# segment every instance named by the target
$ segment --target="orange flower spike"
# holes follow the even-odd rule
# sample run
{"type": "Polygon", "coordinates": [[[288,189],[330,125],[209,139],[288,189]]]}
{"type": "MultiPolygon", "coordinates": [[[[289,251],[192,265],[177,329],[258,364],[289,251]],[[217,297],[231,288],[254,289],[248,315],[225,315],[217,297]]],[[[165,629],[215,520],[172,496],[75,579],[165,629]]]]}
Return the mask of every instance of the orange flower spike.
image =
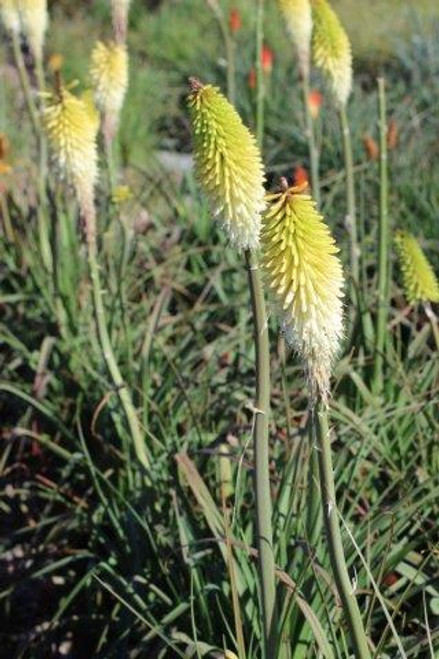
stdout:
{"type": "Polygon", "coordinates": [[[242,26],[242,19],[239,10],[233,8],[230,10],[229,17],[229,26],[230,30],[232,33],[236,33],[241,30],[242,26]]]}
{"type": "Polygon", "coordinates": [[[0,160],[5,161],[9,153],[10,148],[9,147],[9,141],[5,133],[1,132],[0,133],[0,160]]]}
{"type": "Polygon", "coordinates": [[[248,83],[249,89],[253,90],[256,88],[256,84],[257,80],[256,71],[254,67],[253,66],[249,73],[248,78],[248,83]]]}
{"type": "Polygon", "coordinates": [[[51,54],[48,60],[48,67],[51,73],[57,73],[61,71],[64,61],[64,57],[62,54],[56,53],[52,53],[54,54],[51,54]]]}
{"type": "Polygon", "coordinates": [[[389,121],[387,136],[387,145],[389,150],[395,150],[398,145],[398,126],[396,121],[394,118],[389,121]]]}
{"type": "Polygon", "coordinates": [[[310,90],[308,97],[308,102],[310,113],[314,121],[318,118],[323,101],[323,95],[317,90],[310,90]]]}
{"type": "Polygon", "coordinates": [[[4,133],[0,133],[0,175],[5,175],[9,174],[12,170],[11,164],[8,164],[7,160],[9,153],[10,148],[9,147],[9,141],[7,137],[4,133]]]}
{"type": "Polygon", "coordinates": [[[270,75],[272,71],[273,67],[274,59],[274,54],[272,50],[267,46],[265,44],[262,48],[261,57],[261,62],[263,71],[266,75],[270,75]]]}
{"type": "Polygon", "coordinates": [[[309,187],[309,176],[307,171],[302,165],[297,165],[294,171],[294,187],[300,188],[304,188],[309,187]]]}
{"type": "Polygon", "coordinates": [[[363,137],[363,145],[368,158],[374,161],[378,160],[380,153],[379,147],[376,141],[369,135],[365,134],[363,137]]]}

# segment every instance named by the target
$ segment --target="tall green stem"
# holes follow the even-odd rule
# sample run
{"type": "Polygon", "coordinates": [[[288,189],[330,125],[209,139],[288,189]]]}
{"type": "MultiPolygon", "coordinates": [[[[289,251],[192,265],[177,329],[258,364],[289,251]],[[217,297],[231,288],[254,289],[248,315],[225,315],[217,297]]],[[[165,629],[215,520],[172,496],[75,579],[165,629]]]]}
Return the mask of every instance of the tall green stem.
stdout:
{"type": "Polygon", "coordinates": [[[384,352],[388,314],[389,276],[389,261],[388,257],[389,241],[388,194],[387,132],[385,82],[383,78],[378,78],[378,87],[379,122],[380,142],[380,202],[379,235],[378,276],[378,302],[374,367],[374,377],[373,388],[375,393],[381,393],[383,386],[383,372],[384,352]]]}
{"type": "Polygon", "coordinates": [[[256,133],[257,141],[261,149],[263,148],[264,122],[264,111],[265,89],[265,84],[262,57],[264,32],[263,28],[264,14],[264,0],[258,0],[257,8],[256,25],[256,65],[257,87],[256,110],[256,133]]]}
{"type": "Polygon", "coordinates": [[[23,93],[35,135],[38,138],[40,131],[40,124],[37,109],[33,99],[25,64],[18,35],[14,32],[12,36],[12,44],[14,57],[23,93]]]}
{"type": "Polygon", "coordinates": [[[272,659],[276,658],[277,638],[276,594],[275,581],[275,566],[273,546],[272,515],[269,470],[269,438],[270,376],[270,366],[268,328],[263,289],[257,259],[249,250],[245,254],[248,273],[254,322],[254,330],[256,353],[256,405],[254,427],[255,481],[257,525],[261,590],[263,611],[263,627],[265,659],[272,659]]]}
{"type": "Polygon", "coordinates": [[[28,75],[20,45],[19,36],[14,32],[12,36],[12,43],[14,58],[27,108],[31,120],[32,128],[38,143],[40,156],[38,182],[39,203],[37,208],[38,232],[41,256],[44,266],[48,272],[53,273],[53,260],[50,242],[45,189],[46,173],[45,169],[46,157],[46,149],[45,140],[37,107],[34,101],[28,75]]]}
{"type": "Polygon", "coordinates": [[[430,322],[431,327],[436,346],[439,353],[439,336],[438,319],[436,315],[432,309],[430,302],[424,302],[424,309],[427,316],[430,322]]]}
{"type": "Polygon", "coordinates": [[[350,129],[345,106],[340,109],[340,117],[342,132],[346,179],[347,205],[347,224],[350,237],[350,257],[351,275],[354,287],[358,286],[360,274],[359,263],[359,258],[360,252],[358,242],[355,189],[353,154],[350,129]]]}
{"type": "Polygon", "coordinates": [[[319,167],[319,153],[316,142],[314,127],[314,121],[311,114],[309,103],[309,95],[310,91],[309,80],[309,75],[303,75],[302,84],[304,100],[304,104],[306,128],[306,136],[308,141],[309,157],[311,172],[311,185],[313,197],[317,204],[320,209],[321,201],[319,167]]]}
{"type": "Polygon", "coordinates": [[[327,403],[319,399],[313,414],[313,421],[318,444],[318,454],[320,473],[320,480],[323,514],[327,537],[330,559],[335,581],[342,603],[344,612],[352,639],[356,659],[371,659],[370,652],[363,622],[348,571],[342,543],[341,532],[336,504],[336,497],[330,438],[327,403]]]}
{"type": "Polygon", "coordinates": [[[315,430],[315,425],[311,416],[308,425],[309,460],[308,467],[307,492],[306,527],[307,541],[311,552],[313,552],[318,541],[321,530],[321,507],[319,497],[319,469],[316,445],[317,442],[315,430]]]}
{"type": "Polygon", "coordinates": [[[97,251],[95,235],[94,221],[90,216],[87,220],[87,253],[93,293],[93,298],[98,334],[104,360],[121,403],[129,427],[137,457],[143,466],[149,470],[150,464],[145,444],[145,439],[136,414],[129,389],[123,379],[113,351],[106,322],[99,273],[99,268],[97,258],[97,251]]]}
{"type": "Polygon", "coordinates": [[[3,226],[4,233],[8,242],[11,244],[15,244],[16,240],[14,230],[12,224],[7,201],[6,195],[2,192],[0,192],[0,203],[1,215],[3,226]]]}

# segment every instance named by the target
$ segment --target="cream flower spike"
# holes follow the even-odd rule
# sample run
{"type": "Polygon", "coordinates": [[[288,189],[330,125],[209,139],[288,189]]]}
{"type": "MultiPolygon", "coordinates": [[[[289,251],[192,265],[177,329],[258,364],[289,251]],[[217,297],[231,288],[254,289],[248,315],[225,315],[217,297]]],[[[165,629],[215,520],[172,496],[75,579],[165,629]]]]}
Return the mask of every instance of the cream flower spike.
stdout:
{"type": "Polygon", "coordinates": [[[43,117],[49,144],[60,175],[66,178],[72,185],[77,195],[82,210],[90,210],[94,199],[94,190],[98,175],[96,142],[98,123],[95,110],[93,111],[89,100],[76,97],[61,84],[59,89],[52,94],[48,94],[43,117]]]}
{"type": "Polygon", "coordinates": [[[270,204],[263,218],[261,236],[262,264],[267,284],[273,294],[280,311],[282,326],[288,342],[295,350],[303,362],[307,373],[312,402],[319,393],[325,401],[328,397],[330,376],[334,359],[338,351],[343,333],[343,308],[342,303],[344,279],[341,263],[337,256],[338,250],[328,228],[311,197],[303,192],[304,186],[290,187],[283,178],[281,192],[267,196],[270,204]]]}
{"type": "Polygon", "coordinates": [[[203,86],[197,79],[190,79],[191,92],[188,98],[189,109],[193,127],[194,155],[197,172],[200,182],[209,198],[215,215],[220,215],[222,225],[232,246],[239,249],[255,249],[259,244],[261,214],[265,207],[264,172],[260,154],[254,138],[239,116],[235,109],[220,92],[217,88],[210,85],[203,86]]]}
{"type": "Polygon", "coordinates": [[[411,234],[405,231],[397,231],[395,238],[395,242],[398,254],[400,267],[402,272],[403,283],[406,296],[410,304],[420,301],[425,302],[439,302],[439,283],[431,266],[415,237],[411,234]]]}
{"type": "Polygon", "coordinates": [[[298,54],[300,72],[303,78],[308,77],[310,68],[310,58],[312,27],[312,16],[310,0],[279,0],[279,4],[283,13],[288,31],[295,46],[298,54]]]}
{"type": "Polygon", "coordinates": [[[18,0],[0,0],[0,15],[1,21],[5,28],[8,33],[18,35],[20,32],[20,17],[19,13],[18,0]]]}
{"type": "Polygon", "coordinates": [[[45,34],[48,24],[48,19],[47,0],[17,0],[19,4],[22,28],[23,33],[27,40],[31,51],[36,61],[42,62],[43,56],[43,50],[45,34]]]}
{"type": "Polygon", "coordinates": [[[335,98],[342,107],[346,105],[352,89],[352,57],[351,46],[347,35],[337,16],[327,0],[311,0],[314,29],[312,46],[314,62],[329,78],[335,98]]]}
{"type": "Polygon", "coordinates": [[[116,131],[128,84],[128,53],[125,45],[112,42],[106,44],[98,41],[92,52],[91,59],[90,74],[95,94],[96,105],[103,114],[104,119],[103,130],[106,141],[112,141],[116,131]]]}

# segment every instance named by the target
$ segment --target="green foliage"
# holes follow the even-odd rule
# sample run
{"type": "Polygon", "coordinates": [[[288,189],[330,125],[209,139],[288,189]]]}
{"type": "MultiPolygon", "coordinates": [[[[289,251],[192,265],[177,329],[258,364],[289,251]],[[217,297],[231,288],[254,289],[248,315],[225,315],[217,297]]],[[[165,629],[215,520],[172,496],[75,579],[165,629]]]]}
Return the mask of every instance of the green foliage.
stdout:
{"type": "MultiPolygon", "coordinates": [[[[249,659],[260,658],[257,563],[255,553],[251,431],[253,422],[254,358],[246,274],[240,256],[227,248],[221,231],[216,229],[184,156],[190,151],[188,122],[182,102],[188,73],[224,86],[223,46],[217,24],[201,1],[165,2],[152,13],[136,1],[131,16],[131,78],[118,139],[118,181],[130,184],[133,198],[118,206],[112,203],[103,153],[98,195],[99,255],[108,327],[116,357],[133,398],[153,459],[150,481],[135,461],[128,430],[98,344],[76,203],[64,186],[48,176],[50,233],[55,273],[49,274],[41,259],[36,204],[36,150],[15,75],[2,79],[0,128],[10,137],[13,175],[0,181],[2,229],[8,212],[13,238],[2,236],[0,274],[1,542],[0,646],[5,656],[38,659],[69,651],[72,656],[121,657],[223,656],[225,648],[249,659]],[[169,170],[153,156],[155,149],[170,151],[175,163],[169,170]]],[[[348,566],[377,656],[418,658],[434,657],[438,650],[438,546],[439,486],[438,359],[429,324],[419,309],[408,315],[399,288],[393,283],[383,391],[378,400],[371,390],[374,315],[376,311],[377,164],[363,153],[362,134],[377,135],[374,70],[365,70],[348,107],[353,139],[360,218],[363,280],[359,296],[361,318],[348,331],[335,375],[331,410],[338,505],[348,566]]],[[[332,578],[324,534],[309,538],[308,500],[310,492],[307,395],[303,375],[294,356],[287,353],[273,316],[270,320],[272,367],[271,465],[280,618],[288,659],[349,658],[350,648],[332,578]]],[[[433,240],[437,235],[439,176],[437,170],[437,39],[418,39],[394,47],[397,58],[388,65],[388,106],[398,128],[398,146],[390,151],[391,221],[433,240]]],[[[303,115],[291,53],[279,18],[268,15],[266,40],[275,50],[275,66],[267,86],[265,154],[270,184],[300,163],[308,167],[303,115]]],[[[64,77],[87,85],[88,57],[96,37],[110,34],[108,3],[99,3],[66,19],[60,8],[51,27],[49,51],[65,54],[64,77]]],[[[347,258],[343,172],[338,122],[326,96],[316,127],[322,151],[323,208],[347,258]]],[[[237,79],[238,105],[249,124],[253,123],[255,98],[246,81],[254,58],[252,9],[242,1],[244,29],[238,35],[237,79]]]]}

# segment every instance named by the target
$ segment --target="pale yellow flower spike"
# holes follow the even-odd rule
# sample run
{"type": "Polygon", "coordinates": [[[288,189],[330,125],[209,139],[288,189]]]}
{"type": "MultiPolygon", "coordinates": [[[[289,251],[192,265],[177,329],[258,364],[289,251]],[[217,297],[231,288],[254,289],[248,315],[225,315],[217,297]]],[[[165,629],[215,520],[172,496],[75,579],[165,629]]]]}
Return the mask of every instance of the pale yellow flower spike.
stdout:
{"type": "Polygon", "coordinates": [[[314,29],[312,44],[314,62],[329,78],[335,98],[341,107],[345,106],[352,90],[352,55],[350,42],[347,35],[336,14],[326,0],[311,0],[314,29]]]}
{"type": "Polygon", "coordinates": [[[44,113],[44,122],[49,144],[60,174],[70,182],[75,190],[82,210],[85,214],[89,213],[94,204],[94,190],[98,175],[96,142],[98,123],[94,117],[89,101],[76,97],[63,86],[58,91],[48,97],[44,113]]]}
{"type": "Polygon", "coordinates": [[[27,40],[31,51],[35,59],[41,63],[43,56],[43,50],[45,34],[48,24],[48,19],[47,0],[17,0],[20,8],[20,12],[22,28],[23,33],[27,40]]]}
{"type": "Polygon", "coordinates": [[[112,42],[105,44],[97,41],[91,56],[90,74],[94,90],[96,104],[103,114],[104,120],[103,132],[106,140],[111,142],[115,134],[128,83],[128,55],[125,45],[112,42]]]}
{"type": "Polygon", "coordinates": [[[190,79],[192,93],[187,97],[193,128],[194,156],[198,177],[212,205],[214,214],[221,216],[221,221],[231,245],[239,249],[255,249],[259,243],[261,215],[265,207],[264,172],[260,154],[253,136],[244,124],[234,108],[217,88],[208,85],[204,86],[195,79],[190,79]]]}
{"type": "Polygon", "coordinates": [[[410,233],[403,231],[398,231],[395,237],[395,242],[399,258],[399,262],[402,274],[404,289],[409,303],[413,304],[420,301],[425,302],[439,302],[439,284],[432,267],[427,259],[415,237],[410,233]]]}
{"type": "Polygon", "coordinates": [[[312,28],[312,17],[310,0],[279,0],[279,4],[283,13],[288,31],[298,54],[300,74],[305,78],[309,77],[310,61],[310,55],[312,28]]]}
{"type": "Polygon", "coordinates": [[[325,400],[329,393],[329,383],[333,362],[338,350],[343,332],[343,308],[342,303],[344,279],[341,263],[336,255],[339,251],[323,218],[317,210],[315,203],[309,195],[303,193],[303,186],[289,188],[283,179],[283,190],[268,197],[270,205],[262,221],[261,241],[262,251],[262,263],[268,287],[273,293],[281,315],[282,325],[287,340],[303,361],[308,377],[312,401],[319,393],[325,400]]]}
{"type": "Polygon", "coordinates": [[[18,35],[20,32],[20,18],[19,11],[18,0],[0,0],[0,14],[1,20],[5,28],[8,33],[18,35]]]}

